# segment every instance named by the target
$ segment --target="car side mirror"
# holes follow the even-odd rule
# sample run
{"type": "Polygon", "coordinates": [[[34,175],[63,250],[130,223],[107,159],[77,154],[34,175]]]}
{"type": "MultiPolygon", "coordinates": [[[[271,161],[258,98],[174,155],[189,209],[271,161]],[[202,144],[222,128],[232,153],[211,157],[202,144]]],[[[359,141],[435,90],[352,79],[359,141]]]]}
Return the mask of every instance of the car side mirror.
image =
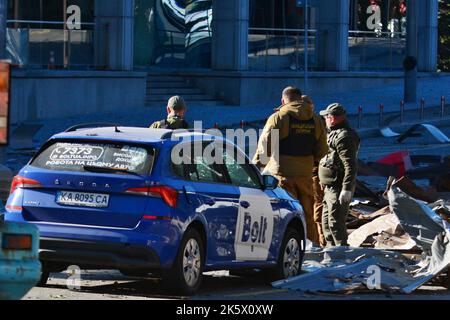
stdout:
{"type": "Polygon", "coordinates": [[[274,177],[270,175],[263,175],[263,177],[264,189],[273,190],[277,188],[279,184],[279,180],[274,177]]]}

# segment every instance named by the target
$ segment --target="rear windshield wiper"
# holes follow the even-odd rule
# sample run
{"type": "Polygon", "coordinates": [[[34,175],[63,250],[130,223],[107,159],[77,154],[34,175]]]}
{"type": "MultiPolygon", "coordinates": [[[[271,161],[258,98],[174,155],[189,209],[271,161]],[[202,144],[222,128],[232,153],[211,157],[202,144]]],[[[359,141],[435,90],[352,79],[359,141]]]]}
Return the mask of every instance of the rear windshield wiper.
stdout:
{"type": "Polygon", "coordinates": [[[129,171],[125,169],[113,168],[102,167],[92,166],[83,166],[83,168],[85,171],[98,173],[117,173],[134,175],[141,176],[140,174],[135,172],[129,171]]]}

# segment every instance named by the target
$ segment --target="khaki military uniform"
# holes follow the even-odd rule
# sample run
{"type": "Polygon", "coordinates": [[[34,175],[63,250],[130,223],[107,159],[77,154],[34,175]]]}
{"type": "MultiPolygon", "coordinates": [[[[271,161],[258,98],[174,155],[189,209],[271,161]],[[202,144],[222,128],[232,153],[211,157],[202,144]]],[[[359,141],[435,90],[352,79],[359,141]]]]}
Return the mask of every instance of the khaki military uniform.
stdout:
{"type": "Polygon", "coordinates": [[[321,184],[325,186],[322,217],[322,225],[327,246],[346,246],[348,237],[347,232],[346,223],[349,207],[349,203],[340,204],[339,200],[339,196],[342,190],[349,191],[354,193],[356,182],[358,155],[360,140],[356,132],[350,128],[348,122],[342,124],[331,128],[328,138],[329,153],[320,161],[319,168],[319,177],[321,184]]]}
{"type": "Polygon", "coordinates": [[[172,130],[183,129],[187,129],[189,128],[189,124],[183,119],[179,117],[175,116],[171,117],[170,117],[165,120],[158,121],[154,123],[149,127],[152,129],[168,129],[172,130]]]}
{"type": "Polygon", "coordinates": [[[319,161],[327,152],[326,133],[325,127],[319,116],[314,114],[312,105],[307,98],[292,102],[283,106],[268,119],[261,135],[256,153],[253,159],[253,163],[260,167],[265,167],[265,171],[278,178],[280,182],[280,186],[288,191],[294,198],[298,199],[304,210],[307,224],[307,229],[308,238],[315,243],[319,243],[319,239],[316,226],[313,217],[313,206],[314,202],[312,186],[312,174],[315,161],[319,161]],[[278,144],[278,148],[272,148],[272,143],[278,144]]]}

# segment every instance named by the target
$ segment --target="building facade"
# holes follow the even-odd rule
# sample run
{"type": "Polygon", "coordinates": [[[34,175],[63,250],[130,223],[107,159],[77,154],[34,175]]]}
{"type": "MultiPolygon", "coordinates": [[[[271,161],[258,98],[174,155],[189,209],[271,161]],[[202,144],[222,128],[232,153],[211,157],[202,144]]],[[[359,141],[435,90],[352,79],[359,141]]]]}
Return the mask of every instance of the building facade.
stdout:
{"type": "Polygon", "coordinates": [[[410,2],[414,1],[412,15],[417,25],[417,56],[419,72],[435,72],[437,67],[437,42],[438,0],[201,0],[2,0],[7,21],[5,31],[6,55],[16,67],[13,76],[13,87],[21,90],[13,100],[19,104],[16,109],[22,111],[14,117],[17,121],[38,119],[68,113],[59,109],[61,98],[74,113],[143,105],[146,93],[147,71],[153,76],[158,73],[181,75],[205,91],[230,104],[241,105],[271,101],[279,95],[280,88],[287,84],[296,84],[311,93],[362,87],[368,87],[399,80],[403,75],[403,62],[407,47],[407,14],[410,2]],[[70,93],[77,90],[85,92],[82,100],[70,93]]]}

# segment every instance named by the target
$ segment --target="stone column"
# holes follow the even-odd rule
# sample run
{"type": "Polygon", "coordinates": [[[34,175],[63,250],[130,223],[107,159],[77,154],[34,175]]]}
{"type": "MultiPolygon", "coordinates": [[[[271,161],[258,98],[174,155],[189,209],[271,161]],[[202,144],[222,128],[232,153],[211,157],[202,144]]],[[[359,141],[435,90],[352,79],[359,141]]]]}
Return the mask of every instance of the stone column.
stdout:
{"type": "Polygon", "coordinates": [[[315,1],[311,1],[311,5],[317,7],[317,43],[316,51],[318,62],[318,66],[321,70],[328,71],[348,71],[349,52],[348,45],[349,17],[349,0],[321,1],[315,1]]]}
{"type": "Polygon", "coordinates": [[[418,32],[417,47],[418,51],[417,55],[418,63],[418,70],[424,72],[435,72],[437,69],[438,45],[438,0],[410,0],[412,1],[416,1],[415,5],[417,12],[416,16],[417,18],[417,24],[418,32]]]}
{"type": "Polygon", "coordinates": [[[124,71],[133,69],[133,53],[134,43],[133,39],[134,29],[134,0],[116,0],[112,1],[104,0],[96,0],[95,3],[95,50],[96,64],[100,66],[105,66],[109,69],[114,70],[122,70],[124,71]]]}
{"type": "Polygon", "coordinates": [[[215,0],[213,3],[212,41],[212,68],[216,70],[223,70],[236,71],[248,69],[248,37],[249,15],[249,0],[215,0]]]}

